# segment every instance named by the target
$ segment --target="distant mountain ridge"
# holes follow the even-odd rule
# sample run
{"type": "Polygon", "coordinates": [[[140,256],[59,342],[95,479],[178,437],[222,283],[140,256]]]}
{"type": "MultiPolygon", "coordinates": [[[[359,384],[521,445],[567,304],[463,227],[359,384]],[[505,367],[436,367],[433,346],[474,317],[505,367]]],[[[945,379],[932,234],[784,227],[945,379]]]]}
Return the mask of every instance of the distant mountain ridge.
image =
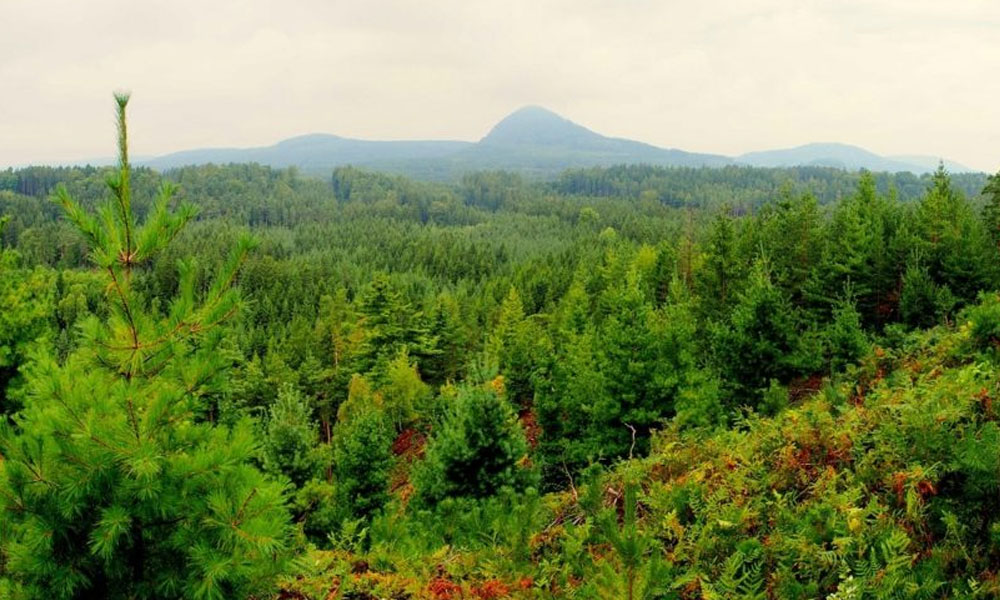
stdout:
{"type": "MultiPolygon", "coordinates": [[[[794,148],[747,153],[737,157],[687,152],[679,149],[663,148],[633,140],[604,136],[540,106],[526,106],[503,118],[479,142],[425,140],[421,141],[378,141],[347,138],[329,134],[309,134],[291,138],[270,146],[251,148],[212,148],[183,151],[136,162],[160,171],[195,164],[258,163],[281,168],[295,166],[307,172],[322,173],[338,166],[351,165],[404,174],[420,178],[449,179],[468,171],[502,169],[550,177],[565,169],[623,164],[647,164],[659,166],[716,167],[736,164],[765,167],[798,166],[823,166],[854,170],[928,172],[937,167],[938,159],[921,156],[883,157],[858,147],[844,144],[810,144],[794,148]]],[[[943,161],[952,172],[974,171],[952,161],[943,161]]]]}
{"type": "Polygon", "coordinates": [[[855,170],[862,169],[891,172],[909,171],[917,174],[932,171],[942,162],[950,172],[970,172],[974,170],[952,161],[925,156],[905,156],[883,157],[858,146],[836,143],[814,143],[791,148],[747,153],[734,158],[736,163],[754,166],[767,167],[819,166],[855,170]]]}
{"type": "Polygon", "coordinates": [[[444,157],[473,144],[468,142],[454,141],[375,141],[346,138],[329,134],[308,134],[287,139],[271,146],[255,148],[223,148],[188,150],[150,159],[141,164],[162,170],[195,164],[214,163],[242,163],[255,162],[281,168],[295,166],[305,170],[324,169],[347,164],[364,165],[386,161],[444,157]]]}

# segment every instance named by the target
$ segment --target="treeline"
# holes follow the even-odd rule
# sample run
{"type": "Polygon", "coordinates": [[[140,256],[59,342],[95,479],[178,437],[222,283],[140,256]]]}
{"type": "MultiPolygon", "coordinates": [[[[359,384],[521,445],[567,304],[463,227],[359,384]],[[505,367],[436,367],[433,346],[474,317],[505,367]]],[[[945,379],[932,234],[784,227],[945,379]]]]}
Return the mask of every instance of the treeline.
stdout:
{"type": "MultiPolygon", "coordinates": [[[[306,546],[363,552],[395,538],[391,527],[415,527],[414,557],[439,545],[469,543],[471,532],[447,527],[453,515],[532,511],[542,492],[564,499],[625,459],[648,456],[660,428],[685,436],[713,435],[786,410],[879,348],[899,347],[912,330],[950,324],[985,291],[1000,287],[1000,180],[936,173],[930,176],[851,174],[829,169],[674,169],[626,167],[568,172],[555,182],[527,182],[509,173],[479,173],[447,186],[343,167],[324,180],[253,165],[191,167],[162,174],[125,169],[31,169],[0,174],[0,214],[5,215],[0,293],[0,408],[7,421],[1,437],[0,591],[32,597],[57,589],[56,596],[244,597],[268,586],[306,546]]],[[[649,566],[649,540],[636,564],[649,566]]]]}

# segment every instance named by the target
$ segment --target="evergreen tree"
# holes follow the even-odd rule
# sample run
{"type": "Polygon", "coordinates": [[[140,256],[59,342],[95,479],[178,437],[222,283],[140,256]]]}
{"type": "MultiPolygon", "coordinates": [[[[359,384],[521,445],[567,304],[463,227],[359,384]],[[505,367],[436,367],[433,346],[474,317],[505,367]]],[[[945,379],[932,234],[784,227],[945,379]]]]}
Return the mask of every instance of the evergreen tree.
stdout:
{"type": "Polygon", "coordinates": [[[691,372],[696,369],[696,321],[686,297],[687,287],[676,277],[671,285],[673,292],[670,304],[661,312],[644,302],[633,270],[623,284],[606,291],[602,301],[611,311],[601,324],[598,353],[605,391],[616,402],[613,410],[591,425],[605,430],[606,442],[605,455],[611,457],[627,456],[635,441],[634,452],[642,454],[648,449],[649,432],[663,419],[674,414],[677,397],[688,385],[691,372]]]}
{"type": "Polygon", "coordinates": [[[428,384],[439,385],[458,379],[464,372],[465,354],[468,350],[468,336],[463,318],[462,309],[457,299],[449,293],[443,293],[437,298],[431,317],[432,329],[437,339],[437,353],[425,359],[420,371],[425,375],[428,384]]]}
{"type": "Polygon", "coordinates": [[[382,398],[382,407],[386,417],[395,430],[400,431],[420,417],[428,413],[428,404],[431,397],[431,389],[421,380],[416,364],[412,362],[404,349],[388,366],[385,378],[386,383],[380,390],[382,398]]]}
{"type": "Polygon", "coordinates": [[[982,195],[986,202],[983,211],[983,218],[984,224],[993,243],[994,248],[1000,251],[1000,172],[990,176],[982,191],[982,195]]]}
{"type": "Polygon", "coordinates": [[[366,372],[371,372],[378,383],[385,374],[388,364],[404,350],[419,363],[437,354],[436,339],[425,322],[422,314],[411,306],[386,275],[378,273],[360,300],[360,311],[363,316],[361,326],[365,332],[359,353],[360,367],[366,372]]]}
{"type": "Polygon", "coordinates": [[[229,428],[205,423],[206,401],[222,387],[226,365],[217,350],[222,322],[239,308],[239,298],[231,283],[252,243],[243,239],[201,301],[196,300],[192,265],[181,263],[180,293],[161,314],[133,288],[133,279],[195,214],[190,204],[169,211],[173,187],[165,184],[146,222],[138,228],[134,214],[125,117],[127,95],[116,95],[120,155],[118,172],[108,181],[113,197],[101,210],[99,219],[87,214],[62,187],[56,194],[69,217],[89,241],[94,262],[106,275],[110,316],[103,323],[92,317],[84,326],[85,340],[63,365],[44,355],[32,366],[27,383],[29,400],[12,425],[0,428],[0,520],[10,529],[2,549],[7,576],[15,582],[16,595],[28,598],[234,598],[267,592],[282,567],[291,529],[281,486],[268,480],[252,463],[257,451],[251,424],[244,420],[229,428]]]}
{"type": "Polygon", "coordinates": [[[315,328],[325,366],[322,371],[316,373],[318,413],[321,423],[324,439],[329,443],[332,438],[332,427],[339,408],[345,400],[351,378],[359,367],[359,356],[366,331],[357,325],[357,315],[348,299],[346,288],[341,287],[332,295],[324,296],[321,300],[315,328]]]}
{"type": "Polygon", "coordinates": [[[418,496],[423,503],[432,505],[445,498],[487,498],[508,487],[520,492],[533,482],[533,472],[521,464],[527,453],[527,447],[523,431],[510,404],[494,390],[484,386],[462,387],[440,426],[435,429],[428,443],[424,460],[414,473],[414,483],[418,496]]]}
{"type": "Polygon", "coordinates": [[[334,429],[332,449],[333,478],[335,489],[334,502],[341,519],[369,518],[387,502],[389,497],[389,475],[393,463],[391,426],[386,423],[383,413],[376,409],[368,409],[337,425],[334,429]]]}
{"type": "Polygon", "coordinates": [[[743,276],[743,270],[738,253],[738,237],[736,227],[729,208],[725,207],[713,220],[709,234],[704,265],[698,272],[696,278],[696,290],[701,298],[703,311],[710,317],[717,318],[727,313],[730,306],[739,290],[739,284],[743,276]]]}
{"type": "Polygon", "coordinates": [[[828,325],[825,338],[828,342],[830,367],[832,371],[838,370],[847,364],[855,362],[864,356],[869,351],[869,343],[861,324],[861,317],[855,306],[849,298],[842,299],[834,310],[832,322],[828,325]]]}
{"type": "Polygon", "coordinates": [[[300,488],[318,472],[319,460],[315,451],[319,437],[315,424],[311,418],[311,410],[304,398],[292,385],[286,384],[281,389],[275,402],[270,406],[265,426],[262,448],[262,465],[267,472],[288,478],[296,488],[300,488]]]}
{"type": "Polygon", "coordinates": [[[914,327],[930,327],[938,323],[940,316],[952,306],[942,307],[942,297],[947,302],[951,295],[945,290],[936,285],[927,268],[920,260],[919,256],[915,256],[908,265],[902,280],[902,285],[900,299],[900,315],[903,322],[914,327]]]}
{"type": "Polygon", "coordinates": [[[487,351],[497,362],[505,378],[504,382],[508,397],[517,405],[524,406],[529,405],[533,397],[533,380],[549,353],[549,346],[546,334],[533,319],[525,316],[521,298],[516,289],[512,287],[501,305],[497,324],[487,343],[487,351]]]}
{"type": "Polygon", "coordinates": [[[972,302],[979,291],[995,284],[997,280],[996,256],[990,247],[990,234],[975,214],[966,198],[952,186],[950,175],[940,166],[934,174],[930,187],[918,206],[916,217],[916,230],[922,259],[935,283],[953,294],[959,302],[972,302]]]}
{"type": "Polygon", "coordinates": [[[785,293],[793,306],[803,307],[808,283],[822,256],[822,245],[823,239],[817,199],[812,194],[796,194],[789,188],[784,188],[778,201],[767,205],[761,210],[758,244],[759,257],[768,260],[773,282],[785,293]]]}
{"type": "Polygon", "coordinates": [[[815,314],[827,319],[838,304],[845,287],[850,286],[858,310],[865,322],[872,324],[883,324],[886,317],[884,307],[899,277],[889,250],[892,243],[893,229],[891,204],[877,193],[874,177],[866,170],[861,175],[856,192],[836,205],[827,228],[822,260],[809,283],[808,294],[813,303],[815,314]]]}
{"type": "Polygon", "coordinates": [[[714,337],[715,361],[735,404],[756,405],[772,379],[785,380],[791,375],[796,345],[796,330],[793,310],[784,294],[773,282],[764,263],[760,260],[755,266],[745,289],[740,295],[727,323],[716,330],[714,337]]]}
{"type": "Polygon", "coordinates": [[[593,330],[579,332],[568,332],[558,346],[558,354],[553,358],[550,379],[540,385],[536,397],[535,409],[541,430],[538,451],[541,461],[542,473],[547,484],[566,484],[566,474],[575,473],[593,462],[605,462],[619,455],[621,433],[619,429],[625,427],[619,422],[620,404],[610,395],[595,349],[598,345],[593,330]]]}

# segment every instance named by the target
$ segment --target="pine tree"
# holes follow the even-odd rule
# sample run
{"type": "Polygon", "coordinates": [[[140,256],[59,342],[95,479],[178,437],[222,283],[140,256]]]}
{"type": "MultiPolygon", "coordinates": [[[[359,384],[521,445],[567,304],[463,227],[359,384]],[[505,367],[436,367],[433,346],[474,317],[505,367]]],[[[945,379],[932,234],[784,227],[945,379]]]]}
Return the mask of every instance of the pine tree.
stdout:
{"type": "Polygon", "coordinates": [[[264,431],[264,438],[262,446],[262,466],[266,471],[275,475],[287,477],[296,488],[300,488],[318,472],[319,462],[315,449],[319,439],[317,428],[311,417],[311,410],[304,398],[291,384],[285,384],[280,390],[277,398],[270,407],[264,431]]]}
{"type": "Polygon", "coordinates": [[[742,279],[745,268],[741,268],[737,247],[738,235],[730,209],[726,206],[715,218],[710,229],[704,266],[696,275],[696,288],[702,301],[702,307],[709,316],[718,318],[727,312],[739,289],[739,284],[742,279]]]}
{"type": "Polygon", "coordinates": [[[517,405],[524,406],[529,404],[533,396],[533,379],[544,360],[549,354],[549,345],[545,333],[532,318],[526,317],[520,296],[516,289],[512,287],[502,303],[497,323],[487,343],[487,350],[491,357],[496,360],[505,378],[505,385],[508,397],[517,405]]]}
{"type": "Polygon", "coordinates": [[[918,206],[916,217],[918,244],[922,259],[935,283],[953,294],[959,302],[972,302],[980,290],[993,286],[997,281],[997,270],[995,253],[990,246],[990,234],[960,191],[955,189],[947,172],[940,166],[934,174],[930,187],[918,206]]]}
{"type": "Polygon", "coordinates": [[[796,335],[794,313],[785,295],[773,282],[765,264],[759,261],[755,266],[745,289],[739,296],[728,323],[717,330],[714,336],[715,360],[735,404],[748,404],[755,406],[772,379],[786,380],[791,373],[790,363],[796,350],[796,335]]]}
{"type": "Polygon", "coordinates": [[[494,390],[483,386],[462,388],[440,427],[436,428],[427,446],[425,458],[414,474],[414,485],[422,503],[432,505],[445,498],[463,497],[476,499],[489,497],[506,487],[521,491],[534,481],[534,473],[520,464],[528,451],[523,431],[510,404],[494,390]]]}
{"type": "Polygon", "coordinates": [[[936,285],[927,268],[920,260],[919,256],[914,256],[908,264],[902,280],[902,286],[900,298],[900,315],[903,322],[915,327],[931,327],[939,322],[939,318],[943,313],[939,299],[942,295],[947,298],[951,295],[936,285]]]}
{"type": "Polygon", "coordinates": [[[764,253],[760,257],[769,261],[772,280],[788,297],[793,306],[800,307],[804,305],[806,289],[814,268],[818,265],[822,255],[822,233],[817,200],[810,194],[795,195],[790,188],[786,188],[777,202],[765,206],[761,214],[760,242],[764,253]]]}
{"type": "Polygon", "coordinates": [[[140,228],[133,213],[125,114],[128,95],[116,95],[119,133],[119,171],[107,181],[113,197],[95,217],[82,210],[63,187],[56,193],[68,216],[89,241],[93,263],[106,275],[110,316],[104,322],[92,317],[83,325],[84,339],[63,365],[44,355],[34,362],[28,376],[28,401],[11,426],[0,428],[0,518],[10,529],[2,550],[7,576],[14,581],[17,594],[26,598],[241,598],[267,591],[282,565],[291,530],[282,486],[269,480],[253,465],[257,450],[252,426],[244,419],[229,429],[205,421],[207,400],[224,385],[225,356],[217,352],[222,323],[240,307],[233,280],[252,243],[244,238],[199,303],[195,289],[192,263],[180,263],[179,294],[161,314],[133,288],[133,278],[169,243],[196,212],[189,204],[170,211],[173,187],[165,183],[148,218],[140,228]]]}
{"type": "Polygon", "coordinates": [[[1000,251],[1000,172],[992,175],[988,178],[987,183],[982,191],[982,195],[987,202],[983,209],[983,220],[993,244],[994,248],[1000,251]]]}
{"type": "Polygon", "coordinates": [[[341,519],[369,518],[387,502],[389,497],[389,475],[393,463],[392,446],[392,430],[380,410],[367,410],[334,427],[332,448],[333,478],[335,489],[334,500],[341,519]]]}
{"type": "Polygon", "coordinates": [[[385,274],[377,274],[360,300],[360,309],[363,316],[361,323],[365,335],[359,349],[359,361],[361,369],[372,374],[374,380],[379,383],[384,376],[389,363],[404,350],[419,363],[438,354],[437,339],[431,333],[423,315],[412,307],[385,274]]]}
{"type": "Polygon", "coordinates": [[[828,344],[830,367],[832,371],[838,370],[847,364],[857,361],[869,351],[869,343],[861,324],[861,317],[849,293],[846,298],[840,300],[834,310],[832,322],[826,327],[826,339],[828,344]]]}

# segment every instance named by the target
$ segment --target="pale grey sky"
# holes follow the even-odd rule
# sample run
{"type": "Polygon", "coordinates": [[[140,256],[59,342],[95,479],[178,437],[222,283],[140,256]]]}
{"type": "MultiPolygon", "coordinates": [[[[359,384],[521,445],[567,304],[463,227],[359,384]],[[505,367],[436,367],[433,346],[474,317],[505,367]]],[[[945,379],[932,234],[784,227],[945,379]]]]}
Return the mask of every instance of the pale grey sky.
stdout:
{"type": "Polygon", "coordinates": [[[855,144],[881,154],[941,155],[992,173],[1000,167],[1000,3],[995,0],[682,0],[408,0],[86,0],[0,0],[0,166],[108,156],[114,153],[111,90],[131,89],[132,153],[149,155],[199,147],[266,145],[301,133],[320,132],[371,139],[479,139],[500,117],[525,104],[540,104],[598,132],[693,151],[733,154],[827,140],[855,144]]]}

